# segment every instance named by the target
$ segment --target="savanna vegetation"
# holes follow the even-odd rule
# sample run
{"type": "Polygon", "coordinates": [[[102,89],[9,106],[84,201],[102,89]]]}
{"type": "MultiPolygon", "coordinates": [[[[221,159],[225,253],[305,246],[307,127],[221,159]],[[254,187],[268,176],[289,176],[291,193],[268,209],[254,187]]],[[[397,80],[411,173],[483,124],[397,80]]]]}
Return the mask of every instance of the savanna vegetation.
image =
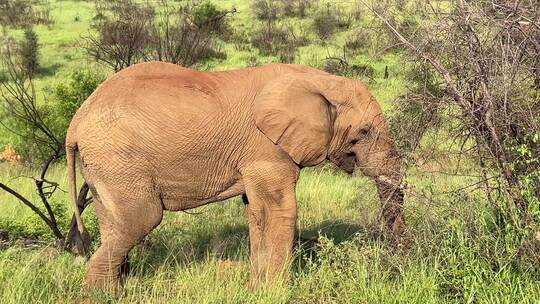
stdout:
{"type": "Polygon", "coordinates": [[[0,258],[0,303],[78,303],[84,301],[112,303],[534,303],[540,302],[540,7],[535,0],[453,1],[335,1],[313,0],[134,1],[0,0],[0,63],[0,258]],[[304,64],[365,82],[384,108],[404,160],[407,238],[402,244],[394,244],[384,231],[375,186],[359,173],[349,177],[328,164],[303,170],[298,187],[299,219],[292,281],[254,291],[248,289],[249,263],[247,227],[242,200],[236,198],[185,212],[167,213],[162,224],[131,254],[131,271],[121,295],[82,292],[85,258],[79,254],[98,245],[99,233],[87,186],[80,185],[79,205],[93,241],[87,249],[74,228],[67,186],[63,143],[68,123],[80,104],[109,75],[128,66],[150,60],[166,61],[200,70],[223,70],[277,62],[304,64]]]}

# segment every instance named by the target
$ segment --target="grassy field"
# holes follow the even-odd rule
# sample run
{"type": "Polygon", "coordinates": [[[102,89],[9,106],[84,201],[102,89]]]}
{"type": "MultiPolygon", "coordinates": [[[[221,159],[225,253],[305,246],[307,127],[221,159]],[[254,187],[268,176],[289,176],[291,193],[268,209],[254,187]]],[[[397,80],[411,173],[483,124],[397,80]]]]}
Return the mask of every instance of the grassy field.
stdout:
{"type": "MultiPolygon", "coordinates": [[[[302,172],[297,191],[299,210],[298,235],[304,238],[319,238],[316,244],[297,244],[293,269],[293,280],[288,284],[251,291],[247,288],[249,272],[247,225],[242,202],[237,198],[199,208],[186,213],[167,213],[163,222],[131,255],[132,270],[123,294],[116,296],[104,294],[85,294],[81,290],[86,261],[54,248],[53,244],[31,248],[16,240],[13,246],[0,248],[0,303],[78,303],[87,300],[103,303],[538,303],[540,299],[540,269],[527,248],[537,248],[511,229],[501,229],[481,191],[459,190],[478,181],[476,177],[428,173],[437,171],[448,172],[455,168],[457,160],[442,157],[411,167],[406,180],[411,187],[406,196],[406,219],[409,226],[410,245],[394,249],[381,233],[378,223],[379,203],[373,183],[360,175],[348,176],[328,166],[306,169],[302,172]]],[[[89,34],[94,5],[84,1],[52,1],[55,24],[50,28],[40,25],[36,29],[40,39],[42,71],[36,85],[43,98],[53,86],[80,68],[102,69],[88,58],[81,47],[81,36],[89,34]]],[[[407,84],[399,52],[375,52],[354,54],[350,62],[371,64],[374,69],[373,79],[364,79],[386,110],[390,109],[394,98],[404,91],[407,84]],[[391,79],[383,79],[385,65],[389,68],[391,79]]],[[[5,192],[0,192],[0,235],[8,233],[11,239],[28,238],[53,239],[51,235],[35,215],[5,192]]],[[[342,44],[354,26],[347,31],[335,34],[329,43],[317,40],[299,50],[296,62],[321,67],[326,56],[340,55],[342,44]]],[[[0,163],[0,180],[35,201],[39,200],[30,176],[36,173],[22,166],[0,163]]],[[[232,44],[224,44],[228,59],[208,62],[198,68],[220,70],[246,66],[251,56],[256,56],[260,63],[276,61],[273,56],[259,56],[255,48],[237,51],[232,44]]],[[[48,179],[58,181],[61,189],[54,195],[54,207],[64,231],[71,220],[65,166],[57,164],[48,179]]],[[[238,12],[233,19],[233,26],[248,35],[255,22],[247,0],[214,1],[223,8],[237,7],[238,12]]],[[[91,208],[82,216],[97,244],[99,238],[95,216],[91,208]]],[[[463,174],[478,175],[475,165],[472,161],[461,165],[463,174]]],[[[14,140],[4,130],[0,130],[0,147],[14,140]]],[[[291,19],[287,21],[308,28],[310,20],[291,19]]],[[[11,36],[20,37],[20,31],[10,31],[11,36]]],[[[347,9],[353,9],[353,2],[345,2],[347,9]]]]}
{"type": "MultiPolygon", "coordinates": [[[[18,245],[0,250],[0,303],[77,303],[85,299],[108,303],[536,303],[540,294],[537,266],[518,253],[521,242],[518,236],[509,232],[493,230],[494,219],[480,196],[457,193],[429,201],[420,197],[408,196],[406,212],[412,240],[410,248],[392,248],[380,233],[377,225],[378,203],[373,185],[363,177],[342,175],[329,167],[304,170],[297,190],[300,214],[298,234],[303,238],[319,238],[316,245],[298,245],[295,252],[294,277],[290,285],[273,287],[253,292],[247,289],[249,270],[247,228],[243,205],[238,198],[193,210],[194,214],[167,213],[163,223],[151,234],[146,242],[135,249],[131,257],[133,268],[123,295],[115,297],[103,294],[83,294],[81,288],[84,272],[84,260],[48,246],[31,249],[18,245]]],[[[409,182],[415,185],[417,193],[428,193],[436,183],[442,189],[451,189],[466,181],[432,178],[418,175],[409,177],[409,182]]],[[[28,230],[30,214],[2,193],[2,218],[16,224],[19,220],[28,230]]],[[[94,217],[91,211],[83,216],[94,237],[99,238],[94,217]]],[[[51,175],[65,187],[64,169],[58,166],[51,175]]],[[[68,196],[60,193],[57,203],[68,209],[68,196]]],[[[31,195],[32,188],[22,183],[19,189],[31,195]]],[[[2,180],[13,176],[8,173],[2,180]]]]}

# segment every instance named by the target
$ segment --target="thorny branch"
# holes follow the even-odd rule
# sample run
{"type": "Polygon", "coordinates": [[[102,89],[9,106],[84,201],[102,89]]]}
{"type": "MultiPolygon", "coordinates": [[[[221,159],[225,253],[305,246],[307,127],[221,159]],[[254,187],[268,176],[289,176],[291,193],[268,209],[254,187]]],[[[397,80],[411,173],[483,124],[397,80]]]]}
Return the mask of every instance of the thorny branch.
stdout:
{"type": "MultiPolygon", "coordinates": [[[[534,222],[528,210],[528,202],[522,194],[522,188],[507,145],[519,137],[515,134],[518,128],[508,113],[510,108],[509,98],[513,88],[527,75],[536,77],[533,83],[539,88],[540,80],[539,64],[540,60],[540,30],[539,8],[534,6],[533,1],[491,1],[492,9],[485,6],[488,1],[480,1],[474,4],[468,1],[460,0],[444,10],[437,10],[430,1],[426,1],[429,8],[435,15],[433,22],[438,25],[437,33],[449,33],[454,40],[448,43],[450,60],[446,59],[444,52],[422,49],[403,35],[387,16],[368,4],[366,0],[361,0],[401,43],[417,57],[430,64],[441,77],[445,85],[445,92],[462,110],[465,115],[461,120],[468,133],[473,135],[479,148],[478,152],[483,164],[481,174],[485,175],[485,163],[481,155],[485,150],[490,156],[490,160],[501,174],[507,186],[507,192],[519,211],[524,225],[534,222]],[[495,113],[495,104],[501,104],[505,111],[505,116],[495,113]],[[501,88],[505,90],[502,98],[498,92],[501,88]],[[469,59],[459,61],[460,56],[469,59]],[[507,124],[502,126],[501,121],[507,124]],[[514,134],[505,135],[509,132],[514,134]]],[[[437,34],[424,32],[424,41],[437,41],[437,34]]],[[[486,179],[486,188],[490,201],[489,184],[486,179]]],[[[529,121],[534,125],[535,119],[533,114],[529,121]]]]}

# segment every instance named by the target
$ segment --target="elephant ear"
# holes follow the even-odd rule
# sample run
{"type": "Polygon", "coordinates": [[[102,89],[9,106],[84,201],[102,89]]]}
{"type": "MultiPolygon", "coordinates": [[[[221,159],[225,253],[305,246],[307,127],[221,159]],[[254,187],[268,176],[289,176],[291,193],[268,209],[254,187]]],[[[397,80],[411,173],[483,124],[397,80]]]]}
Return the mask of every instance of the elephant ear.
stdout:
{"type": "Polygon", "coordinates": [[[333,134],[333,125],[335,117],[335,111],[334,106],[339,99],[337,95],[336,85],[332,85],[335,81],[336,76],[326,75],[312,75],[308,73],[292,73],[272,81],[265,85],[254,101],[253,114],[256,125],[272,142],[288,153],[295,163],[304,166],[313,166],[323,161],[327,156],[329,144],[333,134]]]}

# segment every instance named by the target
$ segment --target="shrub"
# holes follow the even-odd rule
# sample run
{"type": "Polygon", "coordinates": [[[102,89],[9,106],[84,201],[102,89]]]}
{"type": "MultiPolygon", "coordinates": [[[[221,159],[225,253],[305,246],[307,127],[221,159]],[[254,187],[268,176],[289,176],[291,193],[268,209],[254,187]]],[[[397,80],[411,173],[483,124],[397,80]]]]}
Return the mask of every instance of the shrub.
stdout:
{"type": "Polygon", "coordinates": [[[58,84],[53,90],[50,107],[48,110],[53,121],[51,122],[54,126],[58,134],[65,134],[72,118],[79,107],[105,79],[105,75],[88,70],[80,70],[71,74],[70,78],[66,81],[58,84]]]}
{"type": "Polygon", "coordinates": [[[231,11],[221,10],[216,7],[213,3],[209,2],[204,2],[201,4],[190,7],[186,7],[184,12],[194,25],[200,29],[209,32],[218,34],[222,37],[228,37],[231,31],[230,25],[227,18],[229,14],[236,12],[235,10],[231,11]]]}
{"type": "MultiPolygon", "coordinates": [[[[11,135],[14,144],[20,143],[18,152],[24,154],[28,166],[37,165],[41,168],[40,173],[36,173],[34,190],[39,194],[39,202],[45,209],[39,208],[32,198],[25,196],[4,183],[0,183],[0,188],[31,209],[34,214],[32,225],[24,225],[25,227],[34,226],[35,235],[53,234],[59,245],[67,238],[62,231],[63,220],[70,221],[62,208],[67,204],[55,205],[51,199],[54,193],[58,188],[58,183],[49,179],[48,173],[52,163],[61,159],[65,154],[64,146],[67,122],[74,111],[62,111],[64,103],[57,106],[58,101],[45,100],[38,102],[31,77],[20,69],[13,57],[13,53],[9,52],[2,57],[2,64],[8,72],[9,80],[0,84],[0,103],[3,109],[2,114],[2,124],[11,135]],[[55,112],[60,111],[60,116],[55,112]]],[[[75,77],[75,81],[70,84],[69,89],[57,89],[57,97],[62,97],[73,103],[80,104],[95,87],[99,81],[80,81],[81,77],[75,77]]],[[[78,246],[72,247],[79,252],[86,252],[88,244],[80,244],[85,247],[78,246]]],[[[69,233],[67,243],[72,244],[78,233],[69,233]]],[[[83,194],[78,202],[78,206],[83,206],[87,195],[83,194]]],[[[82,189],[88,190],[88,185],[84,183],[82,189]]],[[[73,248],[69,246],[64,249],[73,248]]]]}
{"type": "MultiPolygon", "coordinates": [[[[534,93],[535,73],[538,66],[538,46],[537,39],[540,35],[540,27],[538,21],[539,7],[531,2],[520,6],[510,1],[503,1],[497,6],[491,6],[489,1],[451,3],[446,8],[429,6],[425,7],[423,14],[430,16],[430,20],[417,27],[420,12],[415,10],[407,15],[400,13],[392,18],[382,17],[383,12],[376,14],[391,31],[399,42],[410,50],[408,59],[411,63],[429,65],[426,70],[436,75],[436,91],[430,95],[430,89],[422,89],[421,94],[410,91],[410,95],[429,100],[426,110],[437,109],[445,114],[445,119],[451,126],[446,130],[458,155],[466,155],[479,161],[479,170],[487,199],[500,220],[497,225],[501,230],[509,225],[520,229],[528,226],[535,227],[538,223],[538,193],[531,195],[525,184],[531,172],[537,171],[540,164],[534,160],[537,147],[531,145],[529,136],[535,136],[540,128],[537,116],[540,109],[540,97],[534,93]],[[509,23],[507,17],[511,14],[525,20],[531,20],[526,27],[518,23],[509,23]],[[524,167],[518,164],[532,156],[524,167]],[[523,148],[521,156],[515,147],[523,148]]],[[[422,1],[414,1],[421,7],[422,1]]]]}
{"type": "Polygon", "coordinates": [[[366,47],[371,45],[371,39],[372,41],[371,33],[367,30],[362,28],[362,29],[355,30],[353,33],[351,33],[345,43],[345,47],[349,50],[356,51],[365,49],[366,47]]]}
{"type": "Polygon", "coordinates": [[[220,10],[210,2],[204,2],[200,4],[183,6],[179,11],[174,11],[170,10],[164,14],[162,23],[154,28],[152,36],[152,44],[150,48],[149,58],[161,61],[165,61],[188,67],[212,58],[222,59],[226,58],[226,54],[221,50],[220,38],[226,40],[233,37],[229,22],[229,15],[234,13],[235,10],[230,11],[220,10]]]}
{"type": "Polygon", "coordinates": [[[374,69],[371,65],[367,64],[352,64],[350,68],[350,69],[354,74],[364,76],[370,78],[372,78],[374,74],[375,70],[374,69]]]}
{"type": "Polygon", "coordinates": [[[318,36],[322,39],[327,39],[340,29],[347,29],[350,25],[350,20],[343,15],[342,11],[338,8],[329,4],[328,4],[326,8],[317,11],[314,17],[313,22],[314,29],[318,36]]]}
{"type": "Polygon", "coordinates": [[[0,26],[7,27],[9,26],[17,28],[25,28],[30,26],[35,23],[38,24],[43,24],[49,26],[54,23],[51,13],[52,9],[49,1],[47,0],[34,1],[22,0],[0,0],[0,26]],[[32,4],[38,4],[34,7],[32,4]]]}
{"type": "Polygon", "coordinates": [[[345,57],[343,58],[327,58],[324,65],[323,70],[329,73],[336,75],[348,77],[352,78],[361,77],[373,78],[374,70],[372,66],[367,64],[350,64],[345,57]]]}
{"type": "Polygon", "coordinates": [[[298,17],[302,18],[306,17],[307,13],[307,11],[312,5],[312,0],[280,0],[281,4],[282,11],[284,16],[291,17],[298,17]]]}
{"type": "Polygon", "coordinates": [[[33,11],[32,6],[30,1],[24,0],[0,0],[0,25],[4,27],[12,26],[13,27],[26,27],[32,23],[33,17],[33,11]]]}
{"type": "Polygon", "coordinates": [[[41,0],[40,2],[39,0],[39,5],[34,8],[33,19],[34,22],[38,24],[42,24],[47,26],[50,27],[54,24],[54,20],[52,14],[51,15],[52,9],[50,2],[51,1],[45,0],[41,0]]]}
{"type": "Polygon", "coordinates": [[[307,14],[307,10],[312,6],[312,0],[254,0],[251,5],[253,13],[254,13],[257,19],[265,21],[276,21],[284,17],[294,17],[305,18],[307,14]]]}
{"type": "Polygon", "coordinates": [[[257,66],[261,64],[258,58],[259,57],[253,56],[249,56],[251,57],[248,57],[246,66],[249,67],[253,67],[257,66]]]}
{"type": "Polygon", "coordinates": [[[230,39],[232,31],[229,24],[229,15],[235,11],[226,11],[218,9],[215,5],[208,1],[197,4],[189,3],[178,8],[168,4],[167,0],[162,1],[157,20],[155,8],[148,4],[143,4],[130,0],[123,0],[116,2],[100,2],[96,7],[96,14],[92,21],[92,26],[97,29],[99,35],[87,38],[88,44],[86,48],[89,54],[98,61],[104,63],[117,71],[136,63],[147,60],[165,61],[188,67],[211,58],[221,59],[226,57],[225,53],[221,51],[219,39],[230,39]]]}
{"type": "Polygon", "coordinates": [[[443,98],[443,93],[439,87],[437,77],[432,70],[423,64],[414,64],[405,66],[405,78],[409,80],[411,84],[409,92],[398,97],[394,102],[394,106],[391,112],[389,121],[398,147],[403,157],[412,157],[413,153],[420,144],[420,142],[428,130],[437,131],[441,126],[441,120],[440,105],[437,101],[443,98]]]}
{"type": "Polygon", "coordinates": [[[293,63],[297,50],[298,43],[291,30],[278,25],[274,25],[273,23],[268,23],[267,25],[254,32],[252,35],[251,41],[252,45],[259,49],[262,55],[278,55],[280,62],[293,63]]]}
{"type": "Polygon", "coordinates": [[[273,21],[277,20],[280,15],[281,11],[277,0],[254,0],[251,7],[257,19],[267,21],[273,21]]]}
{"type": "Polygon", "coordinates": [[[93,20],[93,25],[98,32],[97,36],[87,37],[86,51],[99,62],[105,63],[116,71],[120,70],[138,62],[144,57],[144,51],[150,40],[150,30],[149,28],[153,21],[155,14],[153,8],[147,5],[139,4],[131,0],[124,0],[103,4],[100,6],[96,5],[99,10],[93,20]],[[101,9],[105,9],[109,16],[101,9]]]}
{"type": "Polygon", "coordinates": [[[416,17],[414,16],[407,16],[400,20],[397,25],[397,28],[402,34],[408,36],[406,37],[411,37],[415,35],[415,32],[419,29],[420,25],[416,17]]]}
{"type": "MultiPolygon", "coordinates": [[[[514,146],[511,150],[514,157],[513,167],[518,171],[522,173],[521,180],[523,187],[523,194],[529,201],[533,202],[536,206],[540,206],[540,133],[530,133],[532,134],[527,134],[520,138],[516,138],[514,146]]],[[[536,212],[540,212],[540,210],[536,210],[536,212]]]]}
{"type": "Polygon", "coordinates": [[[362,21],[365,14],[364,7],[363,5],[359,3],[351,10],[350,15],[350,19],[355,22],[358,23],[359,23],[362,21]]]}
{"type": "Polygon", "coordinates": [[[24,40],[20,44],[19,53],[20,51],[21,61],[22,67],[27,74],[31,77],[38,71],[39,67],[39,51],[38,36],[32,28],[29,28],[24,31],[24,40]]]}

